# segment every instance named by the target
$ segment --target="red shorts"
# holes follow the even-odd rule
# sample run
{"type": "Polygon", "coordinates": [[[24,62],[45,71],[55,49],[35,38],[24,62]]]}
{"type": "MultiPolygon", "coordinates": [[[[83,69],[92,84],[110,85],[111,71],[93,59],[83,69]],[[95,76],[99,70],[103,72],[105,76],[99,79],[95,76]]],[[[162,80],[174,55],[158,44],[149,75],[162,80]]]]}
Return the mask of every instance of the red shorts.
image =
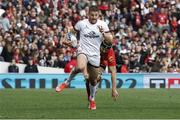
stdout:
{"type": "Polygon", "coordinates": [[[101,53],[101,58],[100,65],[101,67],[110,66],[116,66],[116,62],[115,55],[113,48],[110,48],[107,52],[103,53],[101,53]]]}

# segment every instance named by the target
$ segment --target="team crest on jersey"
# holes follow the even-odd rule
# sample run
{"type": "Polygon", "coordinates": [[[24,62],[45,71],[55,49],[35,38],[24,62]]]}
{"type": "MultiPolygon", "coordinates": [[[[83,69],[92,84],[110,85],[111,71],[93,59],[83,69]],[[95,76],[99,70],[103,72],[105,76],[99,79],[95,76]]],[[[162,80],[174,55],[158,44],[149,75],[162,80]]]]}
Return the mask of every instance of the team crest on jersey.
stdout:
{"type": "Polygon", "coordinates": [[[90,32],[89,33],[84,35],[86,37],[93,38],[97,38],[101,36],[97,35],[94,31],[92,31],[90,32]]]}

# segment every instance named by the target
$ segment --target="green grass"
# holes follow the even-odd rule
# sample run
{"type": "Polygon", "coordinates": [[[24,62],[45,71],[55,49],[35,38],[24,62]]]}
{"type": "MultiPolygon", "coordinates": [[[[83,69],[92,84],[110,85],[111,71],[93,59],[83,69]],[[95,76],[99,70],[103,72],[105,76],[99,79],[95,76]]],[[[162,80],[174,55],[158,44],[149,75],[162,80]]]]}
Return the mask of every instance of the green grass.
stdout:
{"type": "Polygon", "coordinates": [[[113,101],[111,97],[111,90],[109,89],[99,90],[97,94],[96,100],[97,106],[97,110],[92,111],[87,108],[87,104],[86,93],[85,89],[68,89],[64,90],[60,95],[53,90],[41,89],[37,90],[19,89],[5,89],[0,91],[0,119],[10,118],[23,119],[29,118],[33,119],[34,118],[49,119],[53,118],[64,119],[68,118],[77,119],[127,119],[125,118],[132,119],[176,119],[180,118],[180,89],[119,89],[120,96],[116,102],[113,101]]]}

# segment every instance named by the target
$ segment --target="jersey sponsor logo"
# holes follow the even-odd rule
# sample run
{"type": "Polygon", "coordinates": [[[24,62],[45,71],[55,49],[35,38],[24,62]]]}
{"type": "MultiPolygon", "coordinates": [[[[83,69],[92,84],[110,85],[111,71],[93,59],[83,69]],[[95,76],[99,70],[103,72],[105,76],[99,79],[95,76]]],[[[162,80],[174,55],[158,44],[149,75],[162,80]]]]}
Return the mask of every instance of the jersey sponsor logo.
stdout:
{"type": "Polygon", "coordinates": [[[165,85],[165,79],[161,79],[157,78],[158,79],[154,78],[152,79],[150,79],[150,88],[165,88],[166,83],[165,85]]]}
{"type": "Polygon", "coordinates": [[[97,35],[94,31],[92,31],[90,32],[89,33],[84,35],[84,37],[93,38],[97,38],[101,36],[97,35]]]}
{"type": "Polygon", "coordinates": [[[171,78],[169,79],[168,80],[168,88],[180,88],[180,78],[171,78]]]}

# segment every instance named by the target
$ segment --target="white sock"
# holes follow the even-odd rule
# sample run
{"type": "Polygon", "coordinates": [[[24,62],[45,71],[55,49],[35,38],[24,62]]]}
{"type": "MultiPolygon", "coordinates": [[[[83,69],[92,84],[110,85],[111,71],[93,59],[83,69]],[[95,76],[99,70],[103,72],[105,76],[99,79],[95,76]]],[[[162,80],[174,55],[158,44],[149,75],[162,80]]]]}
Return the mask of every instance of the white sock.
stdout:
{"type": "Polygon", "coordinates": [[[89,87],[90,85],[90,96],[91,100],[93,100],[94,102],[96,93],[97,89],[97,87],[99,84],[94,85],[96,86],[92,86],[90,83],[89,87]]]}
{"type": "Polygon", "coordinates": [[[101,83],[99,82],[97,82],[96,87],[96,92],[97,92],[99,84],[101,83]]]}
{"type": "Polygon", "coordinates": [[[68,86],[70,83],[73,79],[78,73],[75,68],[73,68],[68,78],[67,77],[67,81],[66,79],[65,82],[68,86]]]}

